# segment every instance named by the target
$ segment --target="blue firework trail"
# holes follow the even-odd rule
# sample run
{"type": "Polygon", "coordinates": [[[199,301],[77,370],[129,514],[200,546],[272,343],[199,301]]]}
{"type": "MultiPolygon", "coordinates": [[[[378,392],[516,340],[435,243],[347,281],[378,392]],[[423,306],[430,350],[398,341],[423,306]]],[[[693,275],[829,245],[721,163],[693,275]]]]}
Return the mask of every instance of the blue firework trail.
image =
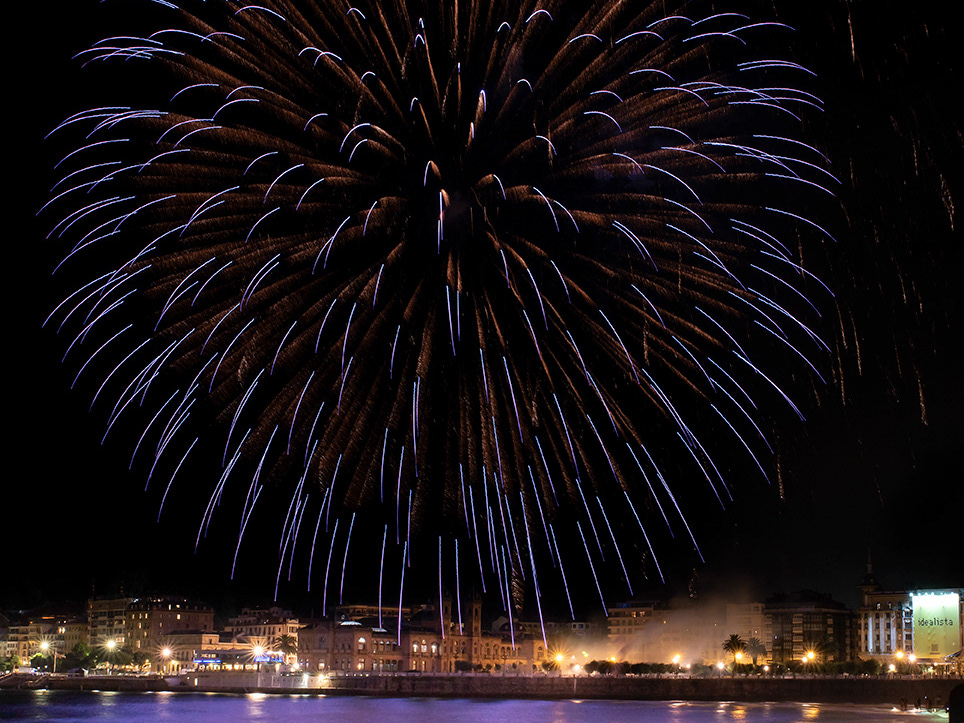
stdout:
{"type": "Polygon", "coordinates": [[[325,601],[341,557],[340,596],[354,538],[379,538],[378,587],[380,597],[389,539],[406,568],[419,554],[443,567],[472,561],[480,585],[498,588],[508,610],[553,575],[570,592],[564,562],[590,569],[602,598],[604,570],[615,564],[617,581],[660,570],[654,539],[662,528],[697,546],[686,508],[729,503],[732,493],[718,456],[738,454],[764,475],[770,407],[790,405],[789,372],[811,375],[825,347],[813,330],[811,293],[828,293],[802,264],[803,249],[830,238],[805,209],[836,184],[821,153],[802,140],[801,119],[819,109],[804,67],[761,50],[791,32],[783,25],[695,7],[599,0],[579,7],[561,0],[331,2],[285,0],[184,2],[148,1],[159,23],[151,33],[107,38],[77,56],[83,63],[143,78],[137,93],[155,102],[92,108],[68,117],[51,135],[71,144],[57,168],[64,173],[43,210],[65,252],[57,272],[90,278],[56,308],[47,322],[69,336],[66,358],[91,379],[108,428],[146,418],[134,453],[169,490],[193,481],[210,489],[197,534],[200,542],[225,499],[240,499],[236,559],[259,501],[282,499],[277,581],[299,552],[322,561],[325,601]],[[775,364],[771,344],[786,352],[775,364]]]}

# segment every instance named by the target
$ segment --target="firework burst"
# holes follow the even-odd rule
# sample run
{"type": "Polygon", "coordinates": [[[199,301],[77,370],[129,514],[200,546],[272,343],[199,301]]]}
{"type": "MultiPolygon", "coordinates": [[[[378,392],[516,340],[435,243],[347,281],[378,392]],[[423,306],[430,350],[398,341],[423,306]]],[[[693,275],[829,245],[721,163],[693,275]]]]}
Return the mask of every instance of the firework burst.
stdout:
{"type": "Polygon", "coordinates": [[[684,509],[696,498],[726,502],[731,494],[714,455],[733,447],[763,474],[768,406],[790,405],[787,368],[813,375],[810,355],[825,348],[805,320],[817,315],[807,295],[823,286],[800,265],[802,243],[827,236],[801,209],[834,182],[820,153],[799,139],[801,120],[820,103],[796,87],[806,70],[752,47],[789,29],[736,14],[701,14],[697,7],[599,1],[577,11],[566,2],[300,1],[177,3],[154,0],[160,24],[142,36],[109,37],[78,56],[86,64],[130,67],[149,103],[91,109],[67,118],[53,134],[74,138],[45,212],[67,250],[60,269],[92,278],[56,308],[49,323],[69,332],[68,351],[113,430],[130,419],[144,420],[133,450],[165,488],[206,485],[199,541],[224,498],[239,500],[238,549],[267,494],[284,498],[277,575],[290,574],[297,550],[310,556],[310,575],[327,593],[343,584],[352,535],[377,530],[381,565],[408,565],[418,540],[426,558],[464,578],[466,563],[509,604],[552,562],[568,591],[563,557],[577,550],[599,586],[604,558],[631,587],[641,554],[658,573],[650,527],[670,529],[696,547],[684,509]],[[183,471],[197,459],[217,459],[221,469],[206,479],[183,471]],[[786,351],[780,368],[757,361],[772,344],[786,351]]]}

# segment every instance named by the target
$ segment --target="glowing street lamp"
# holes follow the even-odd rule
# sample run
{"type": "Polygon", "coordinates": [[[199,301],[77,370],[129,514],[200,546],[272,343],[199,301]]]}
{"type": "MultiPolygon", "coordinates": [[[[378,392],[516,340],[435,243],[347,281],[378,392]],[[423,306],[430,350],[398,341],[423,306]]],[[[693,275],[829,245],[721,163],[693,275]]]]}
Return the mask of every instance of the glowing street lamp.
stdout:
{"type": "Polygon", "coordinates": [[[108,653],[108,675],[110,675],[112,671],[112,656],[115,651],[117,646],[117,642],[113,639],[108,639],[104,645],[108,653]]]}
{"type": "Polygon", "coordinates": [[[54,673],[56,672],[56,651],[49,641],[42,641],[39,647],[45,654],[50,652],[53,657],[53,662],[51,668],[51,672],[54,673]]]}

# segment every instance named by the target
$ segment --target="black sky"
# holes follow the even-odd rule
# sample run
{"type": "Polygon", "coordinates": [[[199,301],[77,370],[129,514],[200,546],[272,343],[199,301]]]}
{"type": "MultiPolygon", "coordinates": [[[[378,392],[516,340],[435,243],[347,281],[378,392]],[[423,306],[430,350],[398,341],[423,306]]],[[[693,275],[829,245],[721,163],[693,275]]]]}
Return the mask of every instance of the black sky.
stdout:
{"type": "MultiPolygon", "coordinates": [[[[756,482],[736,483],[737,499],[727,512],[708,514],[697,533],[707,559],[705,565],[681,556],[667,587],[653,585],[645,594],[733,591],[742,598],[810,587],[852,604],[870,550],[881,583],[894,588],[964,585],[964,553],[961,548],[964,495],[958,453],[962,443],[960,358],[955,351],[960,319],[958,206],[961,198],[961,120],[953,109],[962,84],[957,48],[942,10],[928,3],[777,0],[763,10],[796,27],[795,57],[818,73],[817,88],[827,112],[809,128],[843,182],[839,204],[828,221],[837,240],[826,275],[837,297],[823,308],[836,357],[805,424],[782,428],[778,442],[779,475],[771,488],[756,482]]],[[[91,591],[174,589],[218,601],[271,598],[273,569],[242,567],[238,582],[228,582],[230,555],[215,542],[194,551],[197,511],[156,520],[156,497],[143,494],[143,480],[126,469],[128,450],[116,444],[99,445],[104,420],[86,413],[87,401],[69,388],[75,370],[59,363],[65,341],[39,325],[59,299],[49,275],[57,259],[45,237],[48,220],[34,218],[54,180],[54,153],[42,137],[64,117],[86,106],[93,94],[111,94],[69,57],[107,33],[112,4],[79,1],[26,7],[20,49],[7,63],[22,84],[22,102],[9,103],[7,147],[18,161],[8,168],[7,246],[15,257],[8,265],[7,385],[10,391],[7,471],[0,495],[6,529],[0,606],[34,606],[46,600],[83,598],[91,591]]],[[[282,600],[307,608],[317,603],[300,580],[282,591],[282,600]]]]}

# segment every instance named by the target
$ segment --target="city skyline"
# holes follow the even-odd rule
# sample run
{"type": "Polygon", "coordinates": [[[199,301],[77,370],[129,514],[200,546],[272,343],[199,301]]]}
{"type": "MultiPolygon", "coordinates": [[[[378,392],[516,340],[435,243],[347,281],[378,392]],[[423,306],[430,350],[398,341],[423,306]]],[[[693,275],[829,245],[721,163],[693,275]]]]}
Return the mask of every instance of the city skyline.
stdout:
{"type": "Polygon", "coordinates": [[[576,673],[591,660],[674,666],[681,672],[721,668],[725,665],[770,666],[820,665],[824,673],[892,671],[902,666],[958,667],[964,620],[963,589],[902,591],[881,589],[869,570],[861,585],[862,600],[856,611],[828,595],[809,590],[774,595],[752,602],[622,600],[605,616],[596,614],[571,620],[539,620],[530,615],[510,617],[486,608],[479,596],[457,601],[446,594],[442,600],[387,609],[371,603],[350,602],[319,616],[285,609],[282,605],[263,606],[246,603],[232,610],[216,609],[206,602],[169,594],[92,596],[81,611],[43,611],[0,618],[0,658],[19,657],[23,662],[52,649],[77,661],[95,653],[102,664],[115,652],[132,660],[120,663],[176,671],[250,668],[263,650],[284,656],[267,662],[299,663],[306,672],[324,674],[341,672],[461,672],[497,669],[508,661],[521,673],[557,671],[576,673]]]}

